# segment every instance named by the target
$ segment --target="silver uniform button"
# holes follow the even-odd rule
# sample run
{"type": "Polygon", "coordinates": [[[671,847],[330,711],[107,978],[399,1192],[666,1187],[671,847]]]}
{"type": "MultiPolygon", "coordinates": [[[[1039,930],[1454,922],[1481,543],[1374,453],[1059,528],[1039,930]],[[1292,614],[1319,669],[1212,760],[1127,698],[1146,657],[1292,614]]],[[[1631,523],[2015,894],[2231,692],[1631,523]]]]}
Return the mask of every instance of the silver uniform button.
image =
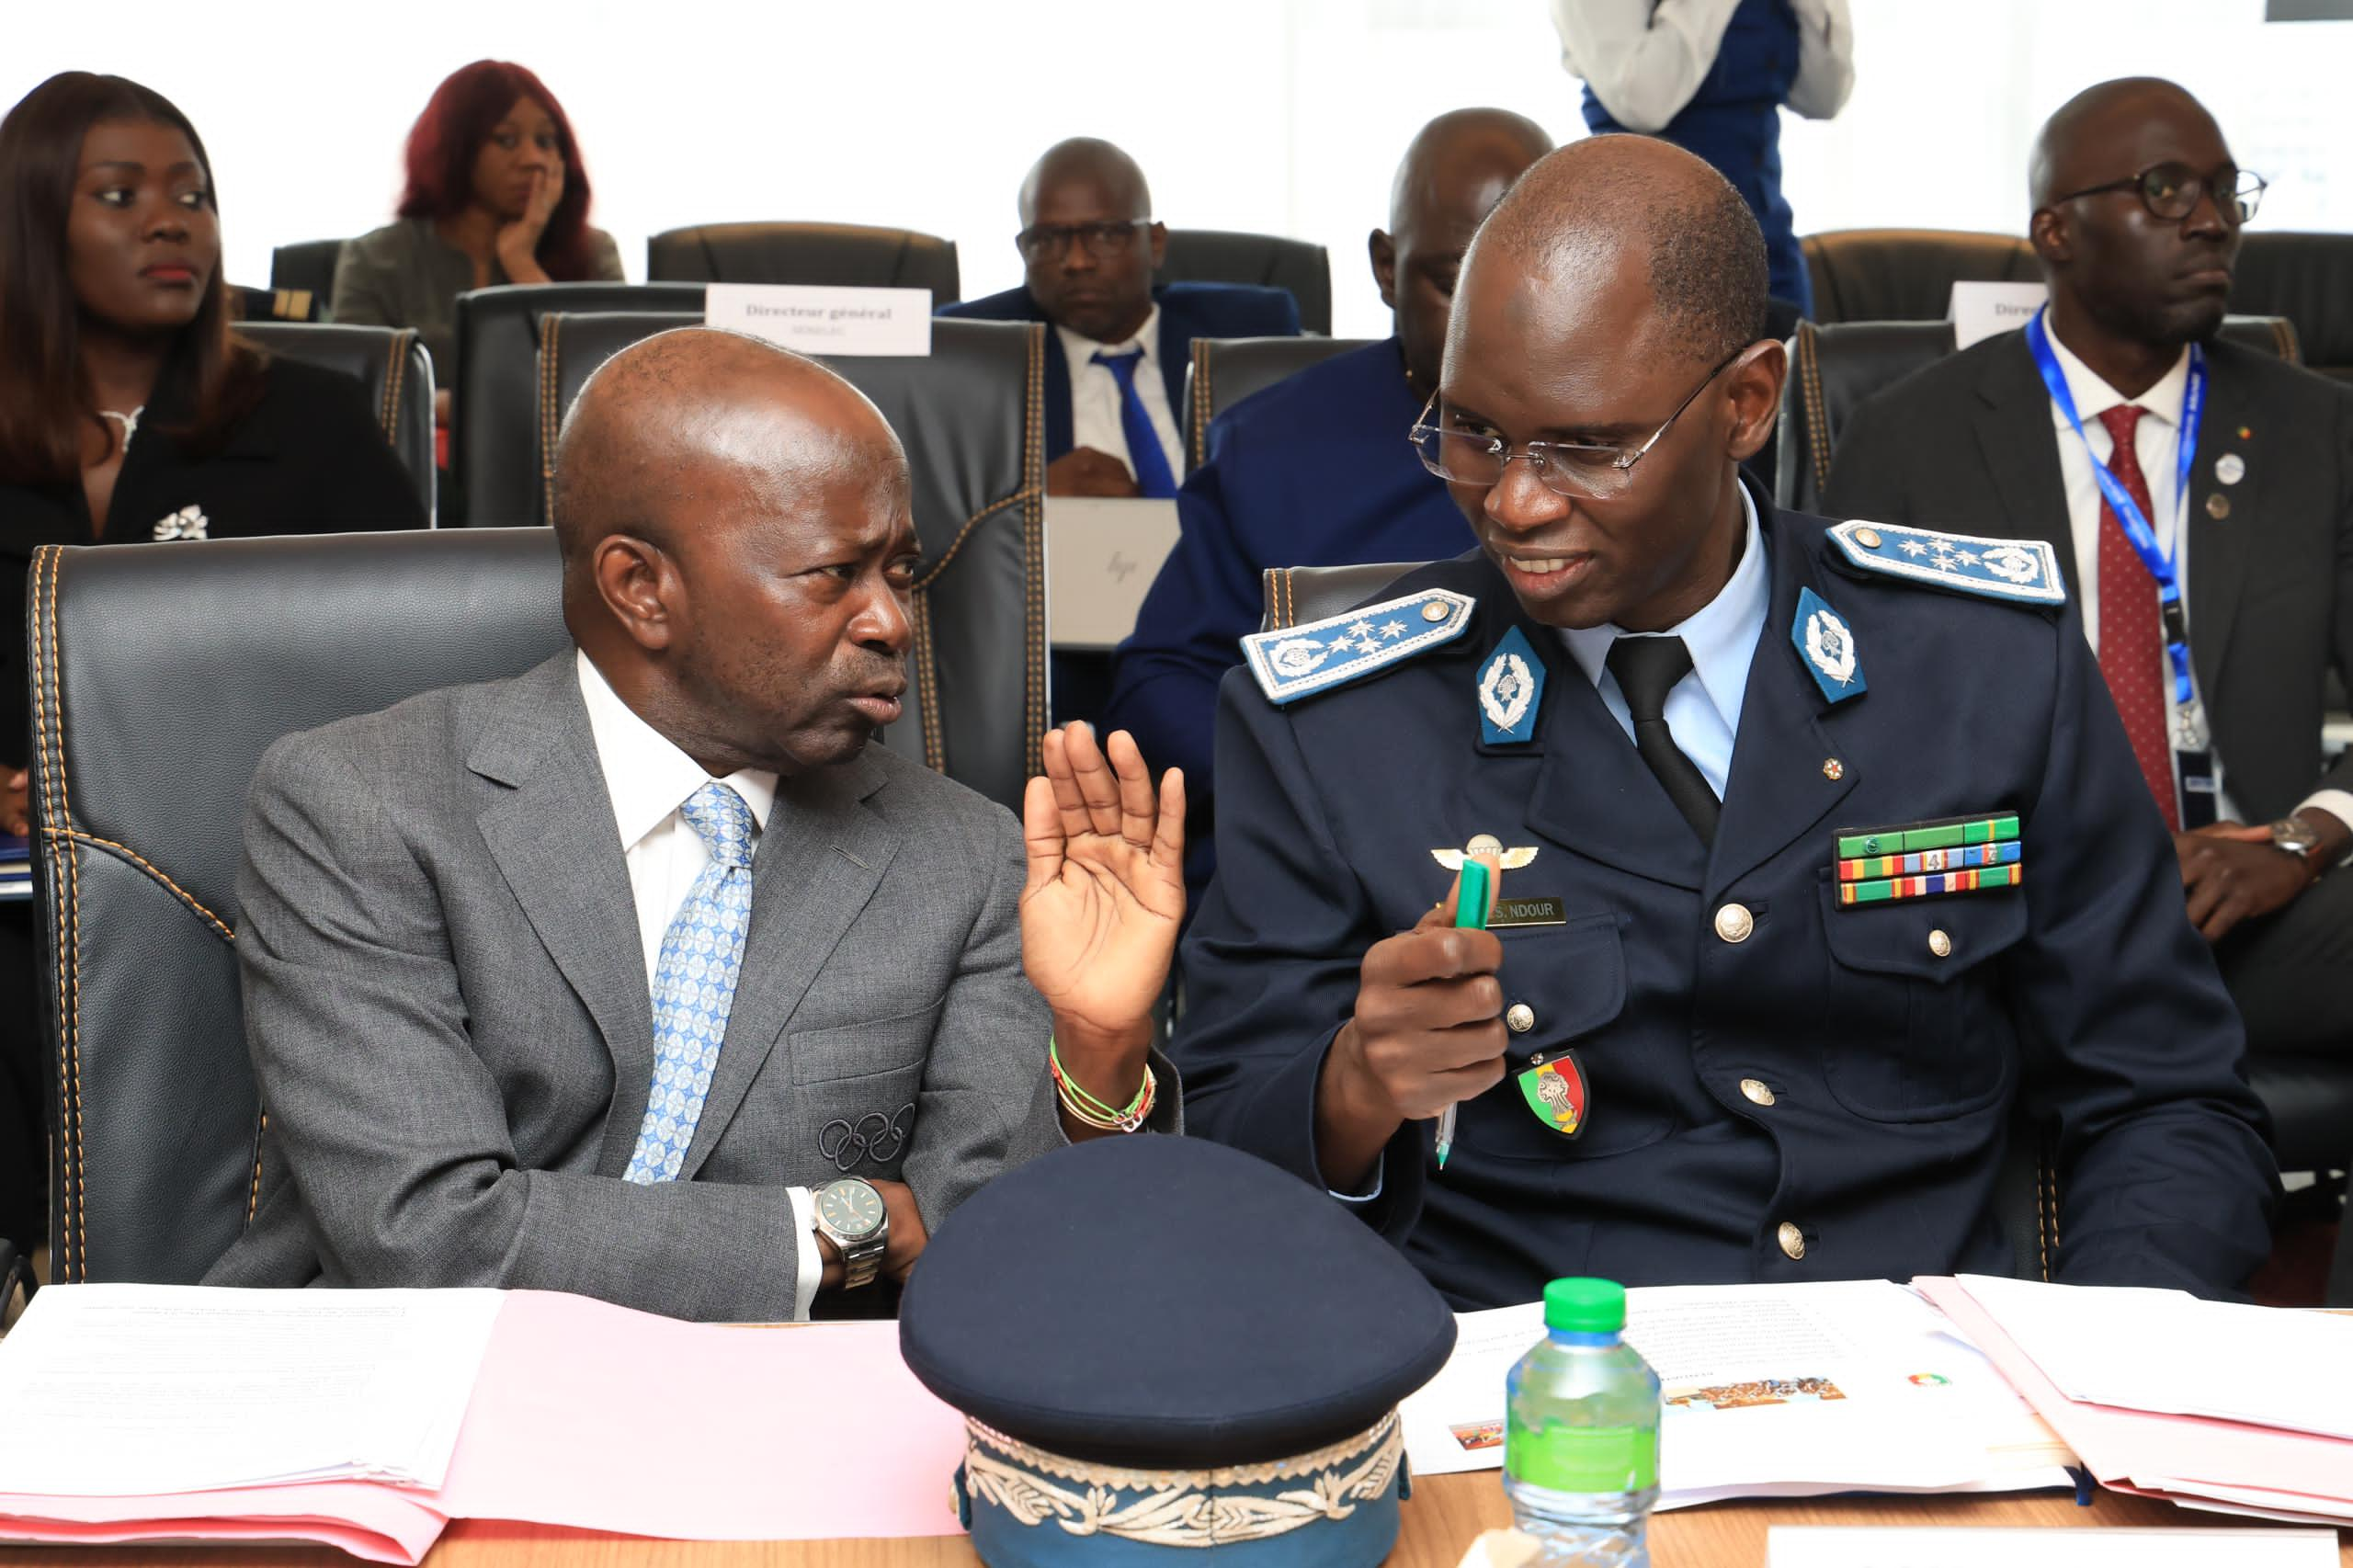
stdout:
{"type": "Polygon", "coordinates": [[[1726,943],[1736,944],[1746,940],[1754,929],[1754,917],[1745,905],[1733,902],[1722,907],[1715,914],[1713,924],[1715,933],[1726,943]]]}
{"type": "Polygon", "coordinates": [[[1751,1102],[1761,1107],[1772,1107],[1776,1102],[1776,1096],[1769,1086],[1758,1079],[1745,1077],[1739,1085],[1740,1091],[1751,1102]]]}
{"type": "Polygon", "coordinates": [[[1778,1230],[1779,1244],[1787,1256],[1793,1260],[1802,1260],[1805,1255],[1806,1247],[1802,1233],[1795,1223],[1789,1221],[1782,1221],[1778,1230]]]}
{"type": "Polygon", "coordinates": [[[1875,529],[1866,527],[1855,530],[1853,536],[1856,542],[1865,549],[1876,551],[1881,548],[1882,541],[1881,537],[1875,529]]]}
{"type": "Polygon", "coordinates": [[[1524,1034],[1531,1029],[1535,1021],[1534,1010],[1524,1003],[1515,1003],[1507,1010],[1504,1017],[1507,1028],[1513,1033],[1524,1034]]]}
{"type": "Polygon", "coordinates": [[[1941,928],[1932,929],[1927,938],[1929,949],[1936,958],[1942,959],[1950,956],[1952,949],[1951,937],[1941,928]]]}

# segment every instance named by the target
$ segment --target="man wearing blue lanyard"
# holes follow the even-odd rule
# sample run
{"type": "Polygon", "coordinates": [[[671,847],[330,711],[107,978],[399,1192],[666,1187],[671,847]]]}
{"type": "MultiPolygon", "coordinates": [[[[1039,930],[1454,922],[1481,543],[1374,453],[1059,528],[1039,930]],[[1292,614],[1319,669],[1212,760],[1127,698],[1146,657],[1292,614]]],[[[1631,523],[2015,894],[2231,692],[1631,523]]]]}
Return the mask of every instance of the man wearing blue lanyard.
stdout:
{"type": "Polygon", "coordinates": [[[2353,670],[2353,392],[2267,355],[2217,339],[2240,235],[2265,183],[2236,166],[2218,126],[2193,97],[2168,82],[2128,78],[2086,89],[2044,125],[2031,164],[2032,237],[2051,288],[2050,306],[2023,332],[1993,338],[1900,383],[1860,409],[1837,448],[1824,509],[1971,532],[2038,534],[2054,542],[2083,605],[2085,624],[2154,798],[2174,834],[2191,920],[2212,944],[2255,1051],[2322,1056],[2353,1051],[2353,877],[2326,875],[2353,851],[2353,760],[2322,766],[2323,684],[2328,665],[2353,670]]]}

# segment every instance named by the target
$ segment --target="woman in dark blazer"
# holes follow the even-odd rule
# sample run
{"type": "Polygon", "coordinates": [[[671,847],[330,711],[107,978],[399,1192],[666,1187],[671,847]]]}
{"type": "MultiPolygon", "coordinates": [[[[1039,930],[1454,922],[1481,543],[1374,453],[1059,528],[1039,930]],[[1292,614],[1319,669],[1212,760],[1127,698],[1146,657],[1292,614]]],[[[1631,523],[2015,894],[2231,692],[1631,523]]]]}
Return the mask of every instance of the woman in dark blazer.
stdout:
{"type": "MultiPolygon", "coordinates": [[[[163,97],[123,78],[66,72],[43,82],[0,120],[0,832],[25,833],[28,715],[23,654],[26,570],[33,549],[44,543],[88,545],[425,526],[424,507],[353,378],[265,356],[232,336],[210,166],[193,126],[163,97]]],[[[32,1035],[28,924],[19,906],[0,922],[0,1234],[29,1242],[41,1139],[24,1136],[39,1084],[22,1050],[32,1035]]]]}

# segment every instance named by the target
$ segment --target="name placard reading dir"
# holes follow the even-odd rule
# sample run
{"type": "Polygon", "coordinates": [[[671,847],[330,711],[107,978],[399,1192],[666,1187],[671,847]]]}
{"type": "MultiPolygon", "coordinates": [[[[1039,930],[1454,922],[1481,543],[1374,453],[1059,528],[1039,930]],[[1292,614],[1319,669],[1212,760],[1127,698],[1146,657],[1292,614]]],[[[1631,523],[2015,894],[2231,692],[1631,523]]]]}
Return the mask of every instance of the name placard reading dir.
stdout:
{"type": "Polygon", "coordinates": [[[705,324],[755,335],[796,351],[817,356],[927,357],[931,342],[931,292],[923,289],[711,283],[706,290],[705,324]]]}

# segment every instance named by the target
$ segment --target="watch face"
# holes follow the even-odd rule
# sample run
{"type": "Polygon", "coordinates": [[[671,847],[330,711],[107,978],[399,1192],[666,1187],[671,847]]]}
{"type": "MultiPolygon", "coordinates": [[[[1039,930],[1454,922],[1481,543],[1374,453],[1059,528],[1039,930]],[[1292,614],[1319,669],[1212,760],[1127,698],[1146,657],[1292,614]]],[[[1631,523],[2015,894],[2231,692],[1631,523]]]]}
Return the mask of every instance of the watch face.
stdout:
{"type": "Polygon", "coordinates": [[[817,1212],[825,1224],[840,1235],[855,1240],[870,1235],[882,1226],[886,1215],[879,1192],[864,1181],[847,1180],[831,1183],[816,1195],[817,1212]]]}

